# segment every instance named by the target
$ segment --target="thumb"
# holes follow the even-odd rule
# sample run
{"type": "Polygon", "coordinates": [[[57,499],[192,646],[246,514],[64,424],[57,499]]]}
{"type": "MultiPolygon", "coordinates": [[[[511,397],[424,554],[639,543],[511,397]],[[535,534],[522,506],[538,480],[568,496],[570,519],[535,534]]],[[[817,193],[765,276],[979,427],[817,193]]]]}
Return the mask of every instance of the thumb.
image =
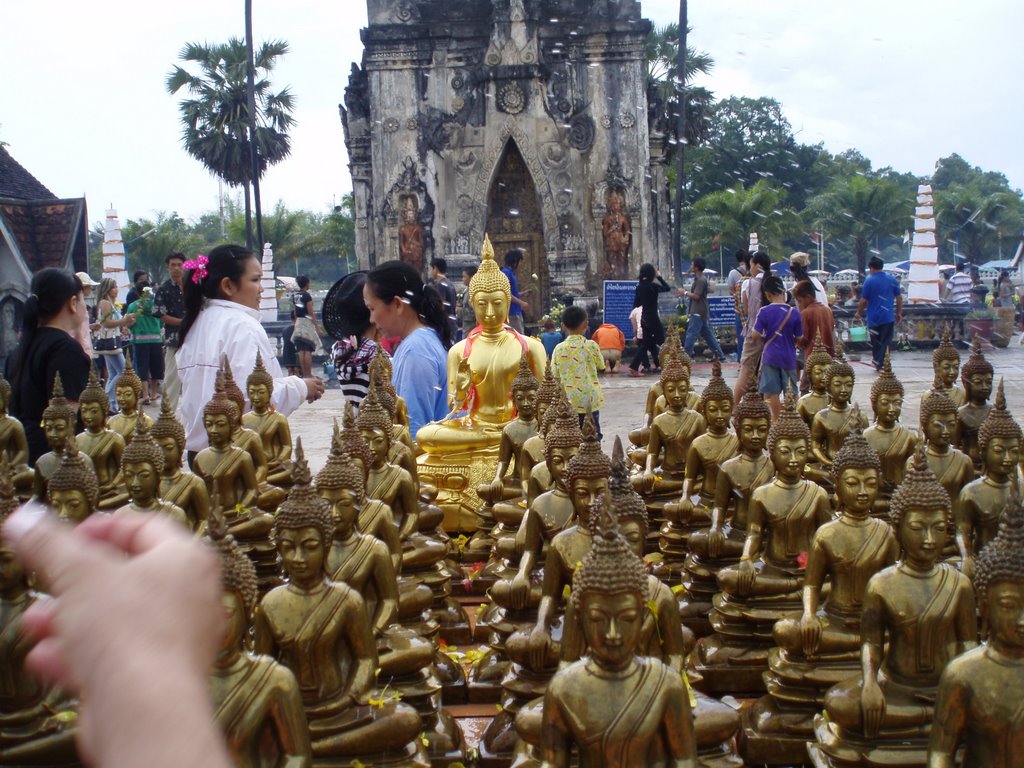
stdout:
{"type": "Polygon", "coordinates": [[[59,595],[64,592],[90,560],[92,549],[75,536],[71,527],[58,521],[50,512],[49,507],[37,501],[28,501],[8,518],[2,529],[4,539],[11,544],[17,556],[28,569],[36,571],[42,578],[50,594],[59,595]]]}

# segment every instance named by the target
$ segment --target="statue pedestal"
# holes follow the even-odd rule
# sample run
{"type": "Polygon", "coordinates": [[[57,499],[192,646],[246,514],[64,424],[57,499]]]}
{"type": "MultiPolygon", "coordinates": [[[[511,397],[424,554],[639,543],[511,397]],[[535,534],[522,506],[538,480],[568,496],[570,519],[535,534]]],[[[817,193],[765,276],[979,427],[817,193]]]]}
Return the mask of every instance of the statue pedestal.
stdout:
{"type": "Polygon", "coordinates": [[[928,728],[921,728],[915,733],[906,733],[897,738],[883,734],[869,741],[849,733],[819,714],[814,719],[815,742],[808,743],[808,752],[815,768],[852,768],[864,766],[884,766],[888,768],[919,768],[927,764],[928,742],[928,728]]]}
{"type": "Polygon", "coordinates": [[[492,481],[497,470],[498,443],[482,449],[445,452],[431,452],[430,448],[417,458],[419,481],[428,483],[439,489],[435,502],[444,512],[443,529],[448,532],[474,532],[479,529],[480,520],[477,511],[481,501],[476,493],[477,485],[492,481]]]}

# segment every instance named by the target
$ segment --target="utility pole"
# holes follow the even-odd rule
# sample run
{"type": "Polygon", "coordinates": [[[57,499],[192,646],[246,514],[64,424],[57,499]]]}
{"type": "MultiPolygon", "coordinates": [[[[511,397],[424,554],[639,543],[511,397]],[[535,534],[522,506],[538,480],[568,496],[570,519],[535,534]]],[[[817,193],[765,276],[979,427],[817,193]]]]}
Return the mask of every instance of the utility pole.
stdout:
{"type": "Polygon", "coordinates": [[[681,238],[681,217],[683,204],[686,121],[685,104],[685,85],[687,46],[687,0],[680,0],[678,30],[678,50],[675,88],[678,108],[676,134],[677,170],[675,184],[675,193],[673,217],[674,228],[673,232],[672,257],[674,271],[677,279],[682,273],[681,238]]]}
{"type": "MultiPolygon", "coordinates": [[[[245,16],[247,59],[247,90],[248,112],[248,128],[250,152],[250,169],[255,213],[256,235],[256,247],[262,250],[263,240],[261,202],[259,179],[259,168],[256,135],[256,124],[254,47],[252,23],[252,0],[245,0],[245,16]]],[[[247,231],[247,247],[253,248],[251,231],[247,231]]]]}

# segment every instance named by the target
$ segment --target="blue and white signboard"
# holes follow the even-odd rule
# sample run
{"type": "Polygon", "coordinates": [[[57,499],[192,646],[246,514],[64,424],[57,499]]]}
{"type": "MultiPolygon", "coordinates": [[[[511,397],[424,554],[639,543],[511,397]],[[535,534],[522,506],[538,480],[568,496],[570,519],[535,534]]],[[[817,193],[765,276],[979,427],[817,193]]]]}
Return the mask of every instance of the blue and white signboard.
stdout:
{"type": "Polygon", "coordinates": [[[735,304],[733,297],[727,296],[714,296],[707,299],[709,310],[709,326],[716,328],[734,328],[735,321],[737,314],[735,304]]]}
{"type": "Polygon", "coordinates": [[[638,281],[632,280],[607,280],[603,282],[604,297],[603,295],[604,322],[613,324],[620,329],[628,340],[633,338],[633,329],[629,317],[633,307],[635,292],[638,281]]]}

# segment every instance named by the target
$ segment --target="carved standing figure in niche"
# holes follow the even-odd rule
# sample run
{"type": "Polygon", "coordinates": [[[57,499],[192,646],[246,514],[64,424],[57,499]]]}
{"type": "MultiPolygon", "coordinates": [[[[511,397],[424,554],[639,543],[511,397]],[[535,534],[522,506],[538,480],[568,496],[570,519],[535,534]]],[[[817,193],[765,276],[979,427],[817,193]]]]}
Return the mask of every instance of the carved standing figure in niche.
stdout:
{"type": "Polygon", "coordinates": [[[602,229],[606,260],[604,271],[607,279],[625,279],[628,269],[628,255],[631,242],[631,221],[628,213],[624,211],[624,201],[622,193],[616,189],[608,192],[606,199],[607,212],[602,221],[602,229]]]}
{"type": "Polygon", "coordinates": [[[423,227],[418,218],[418,207],[415,197],[409,196],[403,198],[402,211],[402,223],[399,229],[399,252],[401,260],[410,264],[418,271],[422,272],[424,261],[424,236],[423,227]]]}

